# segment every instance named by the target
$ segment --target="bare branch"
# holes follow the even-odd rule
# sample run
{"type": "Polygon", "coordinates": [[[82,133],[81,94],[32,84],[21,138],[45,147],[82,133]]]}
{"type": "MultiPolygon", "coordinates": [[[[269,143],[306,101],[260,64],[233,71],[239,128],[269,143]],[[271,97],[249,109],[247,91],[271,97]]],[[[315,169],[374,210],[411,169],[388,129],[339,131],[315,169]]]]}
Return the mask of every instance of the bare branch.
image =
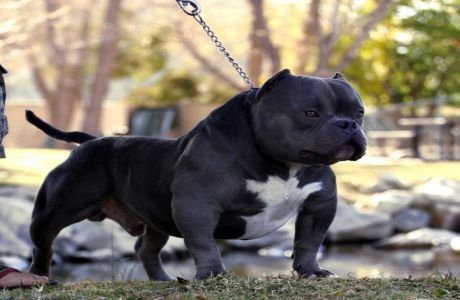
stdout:
{"type": "Polygon", "coordinates": [[[36,57],[32,50],[28,52],[28,59],[32,66],[32,74],[37,87],[40,93],[42,94],[46,101],[52,105],[54,100],[52,99],[54,98],[45,81],[42,74],[37,62],[36,57]]]}
{"type": "Polygon", "coordinates": [[[232,79],[227,75],[223,72],[205,57],[203,56],[195,46],[196,45],[183,35],[179,34],[179,38],[182,43],[184,47],[194,58],[200,62],[207,71],[211,73],[215,76],[223,81],[233,88],[240,90],[245,89],[245,86],[241,85],[232,79]]]}
{"type": "Polygon", "coordinates": [[[364,26],[361,32],[356,38],[354,42],[345,52],[337,69],[338,71],[342,71],[355,59],[358,54],[359,50],[363,44],[369,37],[370,32],[375,28],[378,23],[382,21],[394,1],[395,0],[382,0],[378,1],[378,5],[371,15],[368,21],[364,26]]]}

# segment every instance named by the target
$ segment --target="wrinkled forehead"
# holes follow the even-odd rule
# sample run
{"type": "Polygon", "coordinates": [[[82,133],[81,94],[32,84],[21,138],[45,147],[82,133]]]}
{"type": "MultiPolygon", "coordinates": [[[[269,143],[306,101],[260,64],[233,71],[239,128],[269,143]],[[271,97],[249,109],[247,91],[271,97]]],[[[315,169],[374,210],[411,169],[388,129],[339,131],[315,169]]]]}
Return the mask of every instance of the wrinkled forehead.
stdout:
{"type": "Polygon", "coordinates": [[[358,106],[364,106],[361,98],[357,92],[348,82],[342,80],[326,79],[324,81],[328,84],[333,93],[334,98],[336,101],[338,106],[345,106],[349,105],[358,106]]]}
{"type": "Polygon", "coordinates": [[[289,80],[283,81],[284,87],[280,86],[284,91],[284,98],[288,98],[291,105],[298,106],[304,106],[315,107],[334,110],[345,110],[362,108],[363,104],[359,95],[356,91],[350,84],[343,80],[331,79],[325,79],[313,77],[299,76],[294,76],[289,80]]]}

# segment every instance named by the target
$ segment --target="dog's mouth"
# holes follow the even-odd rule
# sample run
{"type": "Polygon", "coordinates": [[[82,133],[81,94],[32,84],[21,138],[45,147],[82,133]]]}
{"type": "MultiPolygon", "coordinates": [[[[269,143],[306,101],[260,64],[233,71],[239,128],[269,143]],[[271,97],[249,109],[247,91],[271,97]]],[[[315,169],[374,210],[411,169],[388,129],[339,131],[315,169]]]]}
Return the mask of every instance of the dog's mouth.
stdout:
{"type": "Polygon", "coordinates": [[[299,155],[302,160],[309,164],[325,164],[330,165],[342,161],[350,160],[355,161],[359,159],[365,155],[365,147],[354,143],[350,143],[341,146],[334,151],[330,153],[325,155],[310,151],[304,149],[299,151],[299,155]]]}

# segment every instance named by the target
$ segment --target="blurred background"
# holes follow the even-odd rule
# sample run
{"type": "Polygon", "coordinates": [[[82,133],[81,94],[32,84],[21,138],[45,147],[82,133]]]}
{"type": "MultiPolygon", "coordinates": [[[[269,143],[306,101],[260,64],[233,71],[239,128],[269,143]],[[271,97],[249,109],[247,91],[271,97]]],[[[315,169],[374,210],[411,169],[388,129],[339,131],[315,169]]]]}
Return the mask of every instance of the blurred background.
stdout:
{"type": "MultiPolygon", "coordinates": [[[[334,166],[339,184],[339,210],[320,254],[322,265],[341,276],[425,276],[440,271],[460,276],[460,13],[460,0],[419,0],[201,0],[203,18],[258,86],[280,69],[289,68],[296,74],[330,77],[339,71],[359,91],[366,107],[366,131],[369,138],[368,155],[357,163],[340,163],[334,166]]],[[[174,139],[187,132],[216,107],[237,93],[248,88],[196,21],[182,12],[175,0],[147,0],[137,1],[115,0],[94,1],[84,0],[3,0],[0,4],[0,62],[9,72],[5,77],[7,93],[6,111],[10,124],[10,132],[5,141],[7,159],[0,161],[0,263],[26,270],[30,256],[28,228],[35,193],[48,171],[68,157],[70,146],[53,141],[25,121],[24,110],[29,109],[62,130],[81,130],[98,135],[143,135],[174,139]]],[[[134,239],[111,221],[99,223],[84,222],[64,230],[55,242],[54,277],[60,280],[147,279],[133,252],[134,239]]],[[[228,269],[244,276],[259,276],[263,274],[291,274],[293,226],[291,221],[279,231],[255,241],[219,241],[228,269]]],[[[193,274],[193,265],[181,240],[172,238],[165,249],[163,257],[170,275],[190,278],[193,274]]]]}

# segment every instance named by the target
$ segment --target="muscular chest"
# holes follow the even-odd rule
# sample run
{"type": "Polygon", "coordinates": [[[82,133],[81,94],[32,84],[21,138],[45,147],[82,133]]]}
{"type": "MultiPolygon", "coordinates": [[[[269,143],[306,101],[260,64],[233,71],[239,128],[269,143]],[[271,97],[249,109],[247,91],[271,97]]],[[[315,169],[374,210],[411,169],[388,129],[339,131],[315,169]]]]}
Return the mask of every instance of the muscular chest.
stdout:
{"type": "Polygon", "coordinates": [[[248,192],[255,194],[257,200],[262,202],[264,206],[263,210],[257,214],[243,217],[246,222],[245,232],[241,239],[251,239],[261,237],[277,229],[286,223],[292,217],[297,214],[299,208],[306,199],[312,194],[320,190],[322,186],[322,182],[314,182],[303,185],[299,185],[299,179],[295,176],[295,172],[291,172],[289,178],[285,179],[275,176],[269,176],[267,180],[263,182],[252,180],[246,180],[246,188],[248,192]]]}

